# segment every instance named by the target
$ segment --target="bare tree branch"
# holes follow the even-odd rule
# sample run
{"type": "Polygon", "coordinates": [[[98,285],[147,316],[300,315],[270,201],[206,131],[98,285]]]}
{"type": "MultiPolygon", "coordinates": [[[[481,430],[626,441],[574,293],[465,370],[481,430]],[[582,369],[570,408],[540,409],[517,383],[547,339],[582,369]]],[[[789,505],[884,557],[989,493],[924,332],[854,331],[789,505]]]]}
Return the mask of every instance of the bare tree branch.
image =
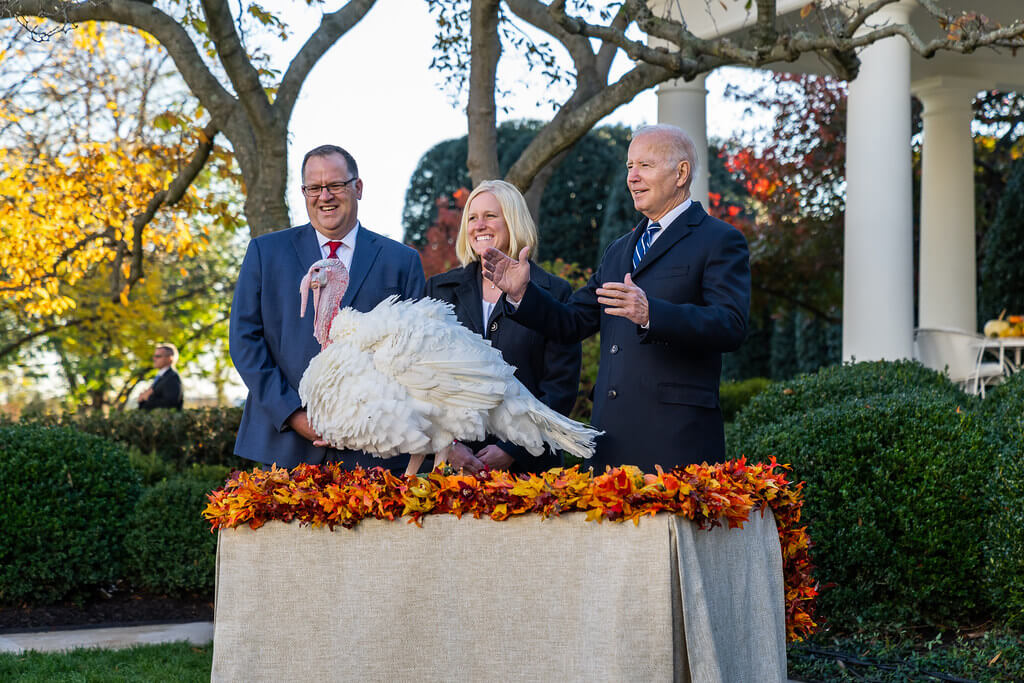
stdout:
{"type": "Polygon", "coordinates": [[[271,129],[272,114],[270,104],[259,78],[259,74],[247,54],[237,31],[226,0],[201,0],[211,37],[220,60],[235,90],[239,101],[245,109],[252,124],[264,131],[271,129]]]}
{"type": "Polygon", "coordinates": [[[630,101],[639,93],[669,78],[668,72],[660,67],[647,64],[640,64],[614,83],[604,88],[596,95],[588,98],[570,110],[564,108],[558,112],[551,122],[543,128],[508,171],[506,179],[524,191],[529,189],[534,177],[549,160],[569,147],[581,138],[599,121],[619,106],[630,101]]]}
{"type": "Polygon", "coordinates": [[[71,23],[90,21],[109,21],[137,28],[153,35],[167,50],[188,86],[215,118],[229,118],[236,101],[208,69],[187,32],[175,19],[149,4],[132,0],[86,0],[82,2],[66,2],[62,0],[0,0],[0,19],[31,16],[49,19],[56,22],[71,23]]]}
{"type": "MultiPolygon", "coordinates": [[[[158,191],[149,201],[144,211],[134,216],[132,221],[133,229],[132,259],[129,276],[124,284],[131,286],[144,276],[143,261],[144,233],[146,227],[152,220],[160,208],[174,205],[180,200],[204,167],[214,146],[213,141],[220,129],[211,121],[201,131],[198,144],[190,160],[179,172],[165,190],[158,191]]],[[[120,288],[111,293],[115,297],[119,296],[120,288]]]]}
{"type": "Polygon", "coordinates": [[[289,119],[302,85],[312,68],[327,51],[331,47],[363,18],[375,4],[376,0],[351,0],[344,7],[323,17],[319,26],[301,48],[289,65],[283,77],[275,99],[275,105],[284,121],[289,119]]]}
{"type": "Polygon", "coordinates": [[[868,21],[884,8],[898,0],[877,0],[848,15],[835,11],[816,9],[828,30],[816,33],[798,29],[779,30],[775,16],[775,0],[758,0],[758,18],[750,33],[733,38],[700,39],[688,30],[683,21],[655,16],[643,0],[626,0],[624,6],[647,36],[657,37],[671,44],[674,50],[649,47],[644,41],[628,37],[624,28],[594,24],[565,12],[565,2],[554,2],[550,7],[553,17],[568,31],[614,44],[625,51],[633,60],[659,66],[670,71],[672,77],[691,79],[717,66],[738,65],[760,68],[775,63],[791,62],[806,54],[816,53],[836,69],[838,76],[849,79],[855,76],[860,64],[853,52],[889,37],[901,36],[915,53],[927,58],[941,51],[968,53],[983,47],[1024,47],[1024,21],[1018,20],[1006,27],[990,24],[982,17],[966,13],[957,18],[951,17],[932,0],[914,0],[947,31],[947,36],[925,41],[911,25],[887,23],[863,31],[868,21]]]}

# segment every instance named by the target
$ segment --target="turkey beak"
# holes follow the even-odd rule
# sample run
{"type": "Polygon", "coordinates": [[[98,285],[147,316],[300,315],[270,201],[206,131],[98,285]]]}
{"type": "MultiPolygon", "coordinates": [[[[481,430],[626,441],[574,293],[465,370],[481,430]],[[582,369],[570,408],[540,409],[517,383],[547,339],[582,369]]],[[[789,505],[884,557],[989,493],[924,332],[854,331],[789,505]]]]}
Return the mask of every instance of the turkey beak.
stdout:
{"type": "MultiPolygon", "coordinates": [[[[300,294],[301,298],[300,317],[304,317],[307,304],[309,290],[311,283],[311,273],[307,272],[300,282],[300,294]]],[[[315,314],[317,300],[317,293],[315,290],[314,295],[314,316],[315,314]]]]}

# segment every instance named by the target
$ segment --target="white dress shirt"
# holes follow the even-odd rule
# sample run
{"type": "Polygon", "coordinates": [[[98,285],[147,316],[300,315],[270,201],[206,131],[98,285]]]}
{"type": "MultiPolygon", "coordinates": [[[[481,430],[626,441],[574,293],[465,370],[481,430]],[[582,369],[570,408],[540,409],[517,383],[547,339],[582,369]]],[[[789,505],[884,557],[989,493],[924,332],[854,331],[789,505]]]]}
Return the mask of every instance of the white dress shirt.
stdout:
{"type": "MultiPolygon", "coordinates": [[[[342,244],[338,249],[335,256],[340,259],[347,270],[351,272],[351,266],[358,232],[360,225],[358,220],[356,224],[341,240],[342,244]]],[[[316,235],[321,249],[321,254],[322,258],[328,258],[330,252],[330,248],[327,244],[328,241],[336,241],[331,239],[316,231],[316,235]]]]}

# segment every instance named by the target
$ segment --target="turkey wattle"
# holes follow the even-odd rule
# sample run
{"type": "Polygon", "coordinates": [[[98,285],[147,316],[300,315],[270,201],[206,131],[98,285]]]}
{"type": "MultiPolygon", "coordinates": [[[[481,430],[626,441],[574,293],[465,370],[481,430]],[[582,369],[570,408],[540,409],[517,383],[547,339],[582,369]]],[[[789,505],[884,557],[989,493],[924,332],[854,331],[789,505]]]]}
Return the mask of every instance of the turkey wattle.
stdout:
{"type": "MultiPolygon", "coordinates": [[[[514,369],[489,342],[459,323],[450,304],[427,298],[412,302],[391,295],[368,313],[338,307],[348,283],[348,272],[338,259],[327,259],[315,262],[301,283],[302,312],[304,316],[308,289],[314,289],[314,334],[323,350],[312,359],[300,382],[299,392],[313,430],[334,447],[359,449],[385,458],[404,453],[423,455],[442,452],[453,440],[482,441],[488,433],[521,445],[534,455],[541,455],[545,442],[583,458],[592,457],[597,431],[563,416],[537,400],[514,376],[514,369]]],[[[415,473],[423,457],[413,458],[409,468],[415,473]]]]}

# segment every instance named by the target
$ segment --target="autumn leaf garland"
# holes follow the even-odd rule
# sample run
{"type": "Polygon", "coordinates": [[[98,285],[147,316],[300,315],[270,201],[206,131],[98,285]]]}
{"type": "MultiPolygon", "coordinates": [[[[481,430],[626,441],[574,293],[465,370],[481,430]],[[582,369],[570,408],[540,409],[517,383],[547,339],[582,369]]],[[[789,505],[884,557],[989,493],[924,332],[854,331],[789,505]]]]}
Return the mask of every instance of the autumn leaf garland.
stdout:
{"type": "Polygon", "coordinates": [[[802,503],[802,483],[791,484],[786,477],[787,466],[778,464],[774,458],[767,464],[747,464],[745,458],[714,465],[694,465],[649,475],[634,467],[611,468],[599,476],[577,468],[557,468],[538,474],[515,474],[491,470],[476,475],[460,474],[444,466],[427,475],[398,477],[381,468],[347,470],[338,465],[301,465],[291,470],[276,468],[234,472],[225,485],[209,494],[209,503],[203,513],[214,530],[247,524],[255,530],[271,519],[319,526],[352,528],[364,518],[395,520],[403,516],[418,526],[425,514],[467,514],[499,520],[530,513],[545,517],[573,511],[585,512],[587,521],[639,522],[641,517],[666,512],[688,518],[704,529],[727,524],[729,528],[741,528],[753,510],[771,508],[775,517],[782,549],[785,584],[788,640],[797,642],[816,630],[813,613],[817,591],[809,555],[810,542],[805,527],[799,526],[802,503]]]}

